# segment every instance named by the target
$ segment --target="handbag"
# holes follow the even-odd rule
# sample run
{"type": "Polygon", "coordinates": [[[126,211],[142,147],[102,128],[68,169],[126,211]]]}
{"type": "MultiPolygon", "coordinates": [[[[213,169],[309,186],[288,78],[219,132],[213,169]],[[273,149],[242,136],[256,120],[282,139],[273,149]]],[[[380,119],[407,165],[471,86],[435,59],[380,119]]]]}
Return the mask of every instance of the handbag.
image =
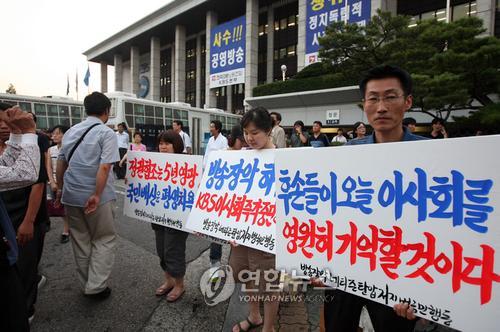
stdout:
{"type": "Polygon", "coordinates": [[[61,217],[65,216],[65,212],[64,207],[61,203],[57,208],[55,205],[55,200],[51,199],[49,200],[47,200],[47,210],[49,217],[61,217]]]}

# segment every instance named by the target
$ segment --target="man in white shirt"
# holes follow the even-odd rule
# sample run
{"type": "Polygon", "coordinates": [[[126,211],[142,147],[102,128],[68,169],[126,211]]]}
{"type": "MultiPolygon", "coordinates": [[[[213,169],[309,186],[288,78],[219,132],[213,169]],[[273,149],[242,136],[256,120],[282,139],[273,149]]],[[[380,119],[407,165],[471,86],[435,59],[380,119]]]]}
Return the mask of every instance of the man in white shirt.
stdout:
{"type": "Polygon", "coordinates": [[[278,148],[285,148],[286,146],[286,139],[284,130],[280,125],[282,118],[280,114],[280,113],[275,112],[271,112],[270,114],[272,119],[273,119],[273,127],[271,133],[272,140],[274,145],[278,148]]]}
{"type": "Polygon", "coordinates": [[[221,134],[222,127],[222,123],[218,120],[213,120],[210,124],[210,130],[211,136],[207,144],[203,160],[203,166],[205,169],[209,154],[213,151],[224,150],[228,149],[228,142],[226,137],[221,134]]]}
{"type": "Polygon", "coordinates": [[[192,154],[192,143],[190,138],[188,134],[183,131],[183,125],[182,121],[178,120],[174,120],[172,124],[172,128],[176,133],[180,135],[184,144],[184,148],[183,153],[188,154],[192,154]]]}
{"type": "MultiPolygon", "coordinates": [[[[222,123],[218,120],[213,120],[210,124],[210,128],[211,136],[208,142],[203,160],[203,166],[204,170],[207,166],[208,157],[211,152],[219,150],[225,150],[229,148],[227,139],[221,133],[222,127],[222,123]]],[[[210,246],[210,254],[209,256],[211,264],[211,268],[215,268],[221,265],[220,264],[222,253],[222,245],[214,242],[212,242],[210,246]]]]}
{"type": "Polygon", "coordinates": [[[347,141],[346,137],[343,134],[343,129],[341,128],[339,128],[337,132],[337,135],[332,139],[332,143],[339,142],[337,143],[345,144],[347,141]]]}
{"type": "MultiPolygon", "coordinates": [[[[126,124],[122,122],[122,123],[118,124],[118,130],[116,133],[120,159],[121,160],[125,154],[126,154],[130,144],[129,137],[127,130],[126,124]]],[[[114,170],[118,179],[124,179],[126,172],[126,166],[125,162],[121,167],[117,162],[114,166],[114,170]]]]}

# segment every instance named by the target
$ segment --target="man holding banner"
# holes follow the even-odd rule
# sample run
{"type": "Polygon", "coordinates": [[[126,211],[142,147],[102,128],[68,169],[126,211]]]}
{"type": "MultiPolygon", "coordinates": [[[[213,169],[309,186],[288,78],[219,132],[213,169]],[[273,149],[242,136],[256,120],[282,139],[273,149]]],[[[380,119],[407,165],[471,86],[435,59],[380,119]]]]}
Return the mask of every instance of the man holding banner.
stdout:
{"type": "MultiPolygon", "coordinates": [[[[363,107],[369,122],[374,129],[373,134],[357,140],[352,140],[346,145],[353,145],[423,140],[427,138],[411,134],[407,128],[401,125],[406,111],[412,107],[412,78],[406,71],[396,67],[386,65],[373,68],[365,76],[360,84],[360,90],[363,97],[363,107]]],[[[360,316],[363,306],[367,308],[375,331],[413,331],[416,320],[412,308],[407,304],[396,304],[393,310],[389,307],[361,297],[338,290],[333,290],[333,301],[325,303],[325,325],[326,331],[357,331],[360,316]]]]}

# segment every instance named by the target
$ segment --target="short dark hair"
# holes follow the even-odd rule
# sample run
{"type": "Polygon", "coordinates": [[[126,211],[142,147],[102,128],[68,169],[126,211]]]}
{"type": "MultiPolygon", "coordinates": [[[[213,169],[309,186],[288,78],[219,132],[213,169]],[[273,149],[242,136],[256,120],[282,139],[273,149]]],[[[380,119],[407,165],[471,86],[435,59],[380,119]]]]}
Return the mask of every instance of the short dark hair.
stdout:
{"type": "Polygon", "coordinates": [[[86,96],[84,100],[84,104],[85,110],[87,115],[93,115],[100,116],[104,114],[108,111],[111,106],[111,102],[110,102],[109,98],[102,93],[98,92],[94,92],[91,94],[86,96]]]}
{"type": "Polygon", "coordinates": [[[54,132],[57,129],[59,129],[64,135],[68,129],[69,131],[69,127],[67,126],[61,125],[57,125],[53,127],[50,131],[50,132],[54,132]]]}
{"type": "Polygon", "coordinates": [[[406,118],[404,118],[402,123],[403,125],[403,126],[407,127],[409,125],[416,125],[417,123],[417,122],[414,118],[410,117],[406,118]]]}
{"type": "Polygon", "coordinates": [[[158,147],[160,142],[168,143],[172,144],[174,149],[174,153],[178,154],[183,153],[184,149],[184,144],[182,139],[181,136],[171,129],[170,130],[164,131],[159,134],[158,139],[158,147]]]}
{"type": "Polygon", "coordinates": [[[318,124],[321,128],[322,126],[322,122],[318,120],[316,121],[314,121],[313,124],[318,124]]]}
{"type": "Polygon", "coordinates": [[[366,72],[359,85],[360,90],[363,96],[365,96],[367,83],[372,80],[376,80],[388,78],[394,78],[398,79],[406,96],[410,95],[412,92],[412,87],[413,85],[411,76],[408,72],[398,67],[389,65],[382,65],[373,68],[366,72]]]}
{"type": "Polygon", "coordinates": [[[143,136],[139,131],[135,131],[137,132],[134,132],[133,136],[135,139],[135,135],[136,137],[137,135],[141,137],[142,140],[143,136]]]}
{"type": "Polygon", "coordinates": [[[36,113],[34,113],[30,111],[27,112],[27,113],[32,115],[33,116],[33,120],[35,123],[36,125],[37,121],[37,118],[35,114],[36,113]]]}
{"type": "Polygon", "coordinates": [[[242,128],[246,128],[250,123],[253,123],[257,129],[267,132],[270,132],[272,129],[272,125],[273,125],[271,116],[267,109],[263,107],[258,107],[251,109],[244,114],[242,118],[240,123],[242,128]]]}
{"type": "Polygon", "coordinates": [[[127,131],[128,131],[128,130],[127,126],[125,122],[122,122],[118,124],[117,127],[119,126],[123,126],[124,130],[127,131]]]}
{"type": "Polygon", "coordinates": [[[282,118],[280,113],[276,112],[272,112],[270,113],[271,117],[273,115],[275,115],[277,120],[280,121],[282,121],[282,118]]]}
{"type": "Polygon", "coordinates": [[[340,130],[341,131],[343,132],[344,131],[343,128],[338,128],[337,130],[337,134],[340,130]]]}
{"type": "Polygon", "coordinates": [[[3,111],[13,107],[14,105],[8,103],[0,102],[0,111],[3,111]]]}
{"type": "Polygon", "coordinates": [[[301,126],[301,128],[304,128],[305,126],[304,122],[300,120],[297,121],[296,120],[293,126],[294,127],[297,125],[301,126]]]}
{"type": "Polygon", "coordinates": [[[230,134],[228,138],[228,143],[229,147],[233,147],[236,142],[237,139],[241,140],[239,141],[244,141],[244,137],[242,129],[240,125],[236,125],[232,127],[230,134]]]}
{"type": "Polygon", "coordinates": [[[212,120],[210,123],[212,124],[213,123],[216,130],[220,133],[222,130],[222,125],[221,121],[217,120],[212,120]]]}
{"type": "Polygon", "coordinates": [[[173,123],[175,123],[182,128],[181,129],[183,128],[183,122],[180,120],[174,120],[173,123]]]}
{"type": "Polygon", "coordinates": [[[438,124],[440,124],[444,126],[445,125],[445,121],[442,119],[438,118],[434,118],[431,123],[432,125],[440,123],[438,124]]]}

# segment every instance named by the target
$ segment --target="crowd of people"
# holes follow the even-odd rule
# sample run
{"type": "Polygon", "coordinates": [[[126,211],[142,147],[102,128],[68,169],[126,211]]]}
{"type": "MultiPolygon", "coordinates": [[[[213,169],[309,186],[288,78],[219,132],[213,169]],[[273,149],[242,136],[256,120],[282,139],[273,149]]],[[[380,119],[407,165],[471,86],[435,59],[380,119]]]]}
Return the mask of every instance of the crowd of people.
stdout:
{"type": "MultiPolygon", "coordinates": [[[[114,178],[125,178],[127,151],[146,151],[140,132],[134,132],[132,143],[125,123],[119,124],[117,133],[105,125],[109,117],[111,103],[103,93],[95,92],[85,98],[84,103],[87,119],[71,128],[56,125],[51,132],[52,147],[45,135],[36,131],[36,117],[10,105],[1,104],[0,121],[0,306],[0,331],[29,331],[29,322],[34,318],[37,290],[45,278],[39,274],[38,267],[43,249],[44,236],[50,224],[49,215],[63,217],[64,223],[60,241],[71,243],[77,270],[77,277],[84,296],[100,300],[108,298],[111,293],[108,283],[114,263],[116,241],[116,232],[114,226],[116,194],[114,188],[114,178]]],[[[296,121],[289,136],[280,125],[282,118],[280,114],[260,107],[247,111],[243,116],[240,124],[232,128],[227,138],[222,133],[223,127],[221,121],[215,120],[210,123],[211,136],[206,146],[203,164],[206,168],[209,154],[216,150],[267,149],[291,147],[374,144],[428,139],[414,134],[417,121],[403,116],[412,106],[412,80],[408,73],[396,67],[380,66],[369,71],[360,84],[364,110],[368,123],[358,122],[345,134],[341,127],[331,139],[322,132],[322,121],[314,121],[310,134],[302,121],[296,121]]],[[[413,331],[417,319],[411,307],[406,303],[397,304],[393,308],[338,290],[331,290],[333,300],[325,303],[325,327],[327,331],[357,331],[361,312],[365,307],[376,331],[413,331]]],[[[184,278],[186,271],[186,242],[188,233],[152,223],[160,265],[164,275],[164,281],[155,291],[156,296],[165,296],[168,302],[175,302],[186,292],[184,278]]],[[[229,263],[237,281],[240,271],[273,271],[275,267],[275,255],[232,243],[229,263]]],[[[276,296],[262,304],[257,300],[250,300],[248,318],[234,324],[233,331],[247,331],[260,326],[263,331],[273,331],[277,316],[279,304],[276,296]]],[[[182,121],[174,121],[173,128],[163,132],[157,138],[157,149],[160,153],[193,154],[191,140],[184,130],[182,121]]],[[[215,269],[221,265],[222,247],[217,242],[210,245],[210,264],[215,269]]],[[[445,138],[449,137],[441,120],[434,120],[429,138],[445,138]]],[[[264,280],[257,288],[263,293],[264,280]]],[[[250,290],[257,285],[248,285],[250,290]]]]}

